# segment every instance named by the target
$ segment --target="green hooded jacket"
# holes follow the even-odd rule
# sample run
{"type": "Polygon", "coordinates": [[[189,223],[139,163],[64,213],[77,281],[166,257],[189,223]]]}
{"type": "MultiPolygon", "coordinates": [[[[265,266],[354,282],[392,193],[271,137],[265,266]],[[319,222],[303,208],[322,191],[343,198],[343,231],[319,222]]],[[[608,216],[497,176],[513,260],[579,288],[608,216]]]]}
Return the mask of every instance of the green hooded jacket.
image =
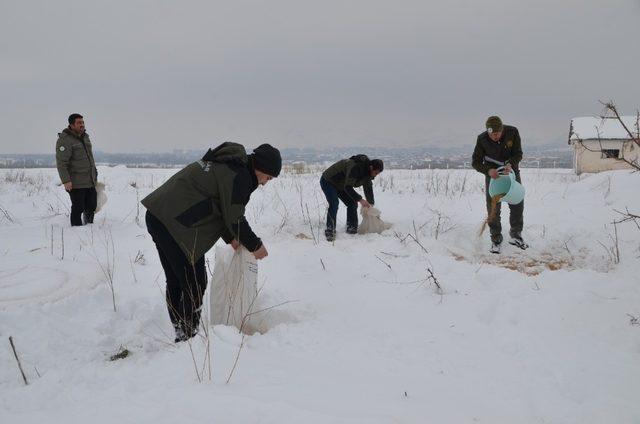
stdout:
{"type": "Polygon", "coordinates": [[[370,176],[370,160],[366,155],[360,154],[347,159],[340,160],[325,170],[322,177],[334,186],[337,190],[346,192],[350,198],[357,202],[363,198],[352,187],[363,187],[366,199],[370,204],[374,205],[374,196],[372,184],[373,177],[370,176]]]}
{"type": "Polygon", "coordinates": [[[73,189],[94,187],[97,181],[97,171],[93,155],[91,142],[86,132],[80,136],[76,134],[68,128],[59,133],[56,145],[56,160],[57,168],[61,182],[64,183],[71,182],[73,189]]]}
{"type": "Polygon", "coordinates": [[[253,170],[253,157],[247,155],[243,146],[239,144],[227,142],[206,153],[202,159],[189,165],[181,170],[141,201],[148,211],[161,221],[189,259],[194,263],[202,257],[221,237],[228,243],[235,238],[250,251],[254,251],[262,245],[261,241],[252,231],[244,216],[245,208],[251,194],[258,186],[257,179],[253,170]]]}

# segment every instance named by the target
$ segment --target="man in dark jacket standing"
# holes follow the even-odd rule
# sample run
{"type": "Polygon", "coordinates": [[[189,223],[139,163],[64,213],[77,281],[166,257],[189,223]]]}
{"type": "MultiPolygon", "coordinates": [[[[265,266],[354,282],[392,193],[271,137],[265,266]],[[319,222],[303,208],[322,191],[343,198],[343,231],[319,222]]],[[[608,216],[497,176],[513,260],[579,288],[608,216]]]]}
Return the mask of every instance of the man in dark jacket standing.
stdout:
{"type": "Polygon", "coordinates": [[[85,130],[85,126],[82,115],[73,114],[68,117],[69,126],[60,133],[56,145],[56,162],[60,179],[65,189],[69,193],[72,203],[70,216],[71,226],[78,226],[89,223],[93,223],[96,208],[97,196],[95,187],[97,180],[97,171],[92,152],[92,146],[88,135],[85,130]]]}
{"type": "MultiPolygon", "coordinates": [[[[488,191],[490,180],[498,178],[502,174],[508,174],[514,171],[516,180],[521,183],[519,164],[523,155],[520,136],[517,127],[504,125],[498,116],[490,116],[486,122],[486,131],[478,135],[472,158],[472,166],[479,172],[485,175],[486,202],[488,214],[491,215],[492,201],[488,191]]],[[[510,243],[522,249],[529,247],[522,238],[524,201],[514,205],[509,204],[510,212],[510,243]]],[[[494,218],[488,222],[490,230],[492,244],[491,253],[500,253],[500,247],[503,240],[501,231],[500,210],[500,202],[497,202],[494,218]]]]}
{"type": "Polygon", "coordinates": [[[347,206],[347,233],[356,235],[358,228],[357,203],[364,207],[371,207],[374,203],[374,197],[372,181],[383,169],[383,161],[379,159],[370,160],[366,155],[361,154],[337,162],[325,170],[320,180],[320,184],[329,205],[327,216],[325,235],[328,241],[335,241],[338,198],[347,206]],[[363,187],[366,200],[354,190],[354,187],[363,187]]]}
{"type": "Polygon", "coordinates": [[[156,245],[166,277],[166,298],[169,315],[176,333],[175,342],[187,340],[195,335],[198,330],[202,300],[207,284],[207,276],[205,270],[205,253],[221,238],[235,248],[241,244],[254,254],[256,259],[267,257],[267,249],[250,227],[244,216],[245,208],[253,191],[273,178],[278,176],[281,170],[281,152],[268,144],[264,144],[255,149],[251,155],[247,155],[243,145],[227,142],[206,153],[202,159],[189,165],[175,174],[166,182],[141,201],[147,209],[146,218],[147,227],[156,245]]]}

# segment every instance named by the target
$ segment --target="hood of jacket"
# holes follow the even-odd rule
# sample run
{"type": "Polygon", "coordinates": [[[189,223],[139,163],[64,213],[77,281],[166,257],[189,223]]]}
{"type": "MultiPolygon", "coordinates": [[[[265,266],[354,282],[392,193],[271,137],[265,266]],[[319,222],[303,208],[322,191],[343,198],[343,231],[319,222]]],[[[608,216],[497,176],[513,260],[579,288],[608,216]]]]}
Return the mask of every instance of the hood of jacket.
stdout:
{"type": "Polygon", "coordinates": [[[57,135],[60,136],[63,134],[67,135],[74,138],[81,140],[83,140],[85,135],[89,136],[87,135],[89,134],[85,131],[82,135],[79,135],[74,132],[69,128],[67,127],[60,133],[57,135]]]}
{"type": "Polygon", "coordinates": [[[231,142],[225,142],[213,149],[209,149],[206,154],[202,158],[203,161],[207,161],[221,163],[237,163],[235,164],[246,166],[248,162],[247,154],[243,145],[231,142]]]}

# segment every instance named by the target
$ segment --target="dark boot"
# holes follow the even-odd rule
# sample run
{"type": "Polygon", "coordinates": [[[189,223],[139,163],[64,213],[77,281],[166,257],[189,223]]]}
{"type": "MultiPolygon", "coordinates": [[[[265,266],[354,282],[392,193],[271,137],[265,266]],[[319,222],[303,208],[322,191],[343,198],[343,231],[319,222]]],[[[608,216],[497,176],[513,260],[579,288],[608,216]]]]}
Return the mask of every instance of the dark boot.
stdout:
{"type": "Polygon", "coordinates": [[[174,328],[175,336],[174,342],[177,343],[188,340],[184,331],[180,325],[174,324],[174,328]]]}
{"type": "Polygon", "coordinates": [[[174,342],[177,343],[188,340],[196,336],[198,332],[198,327],[196,326],[194,327],[181,321],[179,325],[174,325],[175,337],[174,342]]]}
{"type": "Polygon", "coordinates": [[[82,215],[83,220],[83,224],[92,224],[94,221],[94,213],[84,212],[82,215]]]}
{"type": "Polygon", "coordinates": [[[325,230],[325,236],[328,242],[332,242],[334,241],[336,237],[336,233],[335,230],[329,228],[325,230]]]}

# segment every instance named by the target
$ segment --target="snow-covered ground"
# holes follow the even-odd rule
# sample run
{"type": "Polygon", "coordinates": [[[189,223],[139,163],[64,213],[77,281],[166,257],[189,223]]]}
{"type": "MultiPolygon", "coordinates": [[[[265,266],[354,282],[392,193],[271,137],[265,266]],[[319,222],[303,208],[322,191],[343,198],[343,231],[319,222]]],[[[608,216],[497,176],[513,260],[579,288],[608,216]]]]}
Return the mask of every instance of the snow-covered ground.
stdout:
{"type": "MultiPolygon", "coordinates": [[[[640,230],[632,221],[613,226],[618,211],[640,212],[639,176],[623,170],[578,178],[569,171],[523,170],[523,182],[527,189],[524,236],[532,246],[526,253],[508,245],[501,256],[488,254],[488,234],[477,235],[485,214],[482,177],[473,171],[386,171],[375,180],[376,204],[394,227],[381,235],[348,236],[342,231],[333,245],[322,239],[325,204],[318,182],[319,174],[284,175],[253,194],[246,216],[270,252],[259,265],[260,309],[276,306],[259,315],[260,333],[243,336],[232,327],[214,326],[206,337],[175,346],[164,300],[164,278],[154,246],[144,226],[144,209],[137,202],[176,171],[99,167],[100,179],[106,183],[109,201],[92,226],[71,229],[68,224],[69,201],[53,170],[3,170],[0,174],[0,423],[427,423],[640,423],[640,230]],[[23,384],[8,338],[12,336],[30,385],[23,384]],[[132,353],[125,359],[109,360],[124,347],[132,353]],[[116,311],[107,276],[112,272],[116,311]]],[[[508,211],[503,207],[503,230],[508,231],[508,211]]],[[[341,205],[338,225],[344,226],[345,208],[341,205]]]]}

